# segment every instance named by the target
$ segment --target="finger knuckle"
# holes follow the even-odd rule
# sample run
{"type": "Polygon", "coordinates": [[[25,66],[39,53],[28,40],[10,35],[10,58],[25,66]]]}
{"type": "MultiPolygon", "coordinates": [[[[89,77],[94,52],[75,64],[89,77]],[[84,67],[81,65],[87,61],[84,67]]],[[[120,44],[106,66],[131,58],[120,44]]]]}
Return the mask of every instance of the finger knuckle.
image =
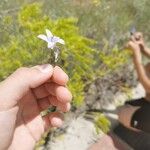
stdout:
{"type": "Polygon", "coordinates": [[[21,67],[16,70],[16,74],[23,75],[23,74],[27,74],[29,72],[29,68],[25,67],[21,67]]]}

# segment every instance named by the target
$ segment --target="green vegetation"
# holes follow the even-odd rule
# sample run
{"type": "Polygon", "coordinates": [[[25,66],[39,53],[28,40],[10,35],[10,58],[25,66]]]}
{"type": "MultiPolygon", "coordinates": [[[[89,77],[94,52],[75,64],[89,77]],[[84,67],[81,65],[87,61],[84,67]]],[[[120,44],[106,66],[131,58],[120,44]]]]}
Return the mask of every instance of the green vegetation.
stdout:
{"type": "Polygon", "coordinates": [[[98,114],[94,114],[96,115],[95,120],[95,125],[97,133],[100,133],[98,132],[103,131],[105,133],[109,132],[111,124],[109,120],[107,119],[106,118],[103,114],[97,113],[98,114]]]}

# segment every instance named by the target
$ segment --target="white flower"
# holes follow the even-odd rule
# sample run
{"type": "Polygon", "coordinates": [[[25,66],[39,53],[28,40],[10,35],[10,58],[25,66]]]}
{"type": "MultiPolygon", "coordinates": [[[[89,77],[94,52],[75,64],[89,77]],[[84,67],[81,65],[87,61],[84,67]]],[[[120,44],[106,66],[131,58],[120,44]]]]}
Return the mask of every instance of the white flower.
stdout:
{"type": "Polygon", "coordinates": [[[132,36],[135,32],[136,34],[136,30],[135,26],[133,26],[130,31],[130,32],[132,36]]]}
{"type": "Polygon", "coordinates": [[[42,34],[38,35],[38,39],[39,38],[47,42],[48,45],[47,46],[48,48],[53,49],[55,48],[53,47],[55,47],[57,43],[63,44],[64,45],[65,44],[64,40],[61,39],[61,38],[54,36],[53,35],[50,30],[46,29],[46,35],[42,34]]]}

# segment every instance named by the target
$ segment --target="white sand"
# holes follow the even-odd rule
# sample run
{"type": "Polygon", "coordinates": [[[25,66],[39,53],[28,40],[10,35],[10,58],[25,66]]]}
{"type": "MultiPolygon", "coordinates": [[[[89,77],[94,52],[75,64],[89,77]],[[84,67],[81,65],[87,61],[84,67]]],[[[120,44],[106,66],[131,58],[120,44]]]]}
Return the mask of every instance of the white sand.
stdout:
{"type": "Polygon", "coordinates": [[[98,135],[96,133],[95,128],[93,123],[84,119],[83,117],[79,117],[78,119],[72,121],[67,131],[68,132],[63,135],[60,135],[62,136],[56,138],[54,142],[49,142],[49,149],[54,150],[86,150],[92,142],[93,143],[98,137],[98,135]]]}

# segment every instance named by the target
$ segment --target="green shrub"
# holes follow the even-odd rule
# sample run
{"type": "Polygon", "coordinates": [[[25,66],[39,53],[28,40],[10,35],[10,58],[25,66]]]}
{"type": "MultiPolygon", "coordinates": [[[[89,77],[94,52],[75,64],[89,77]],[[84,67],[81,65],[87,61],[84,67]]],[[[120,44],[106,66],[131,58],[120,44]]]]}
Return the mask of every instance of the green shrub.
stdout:
{"type": "Polygon", "coordinates": [[[120,50],[116,47],[115,47],[110,51],[108,52],[104,50],[98,52],[97,57],[97,62],[95,66],[97,67],[97,69],[96,73],[99,77],[103,77],[108,74],[112,74],[117,70],[121,68],[124,64],[128,64],[128,63],[130,59],[129,59],[131,55],[131,52],[125,49],[121,50],[120,50]]]}
{"type": "Polygon", "coordinates": [[[109,132],[111,124],[109,120],[102,114],[100,113],[95,114],[96,116],[95,121],[95,125],[97,133],[100,133],[98,132],[103,131],[105,133],[109,132]]]}

